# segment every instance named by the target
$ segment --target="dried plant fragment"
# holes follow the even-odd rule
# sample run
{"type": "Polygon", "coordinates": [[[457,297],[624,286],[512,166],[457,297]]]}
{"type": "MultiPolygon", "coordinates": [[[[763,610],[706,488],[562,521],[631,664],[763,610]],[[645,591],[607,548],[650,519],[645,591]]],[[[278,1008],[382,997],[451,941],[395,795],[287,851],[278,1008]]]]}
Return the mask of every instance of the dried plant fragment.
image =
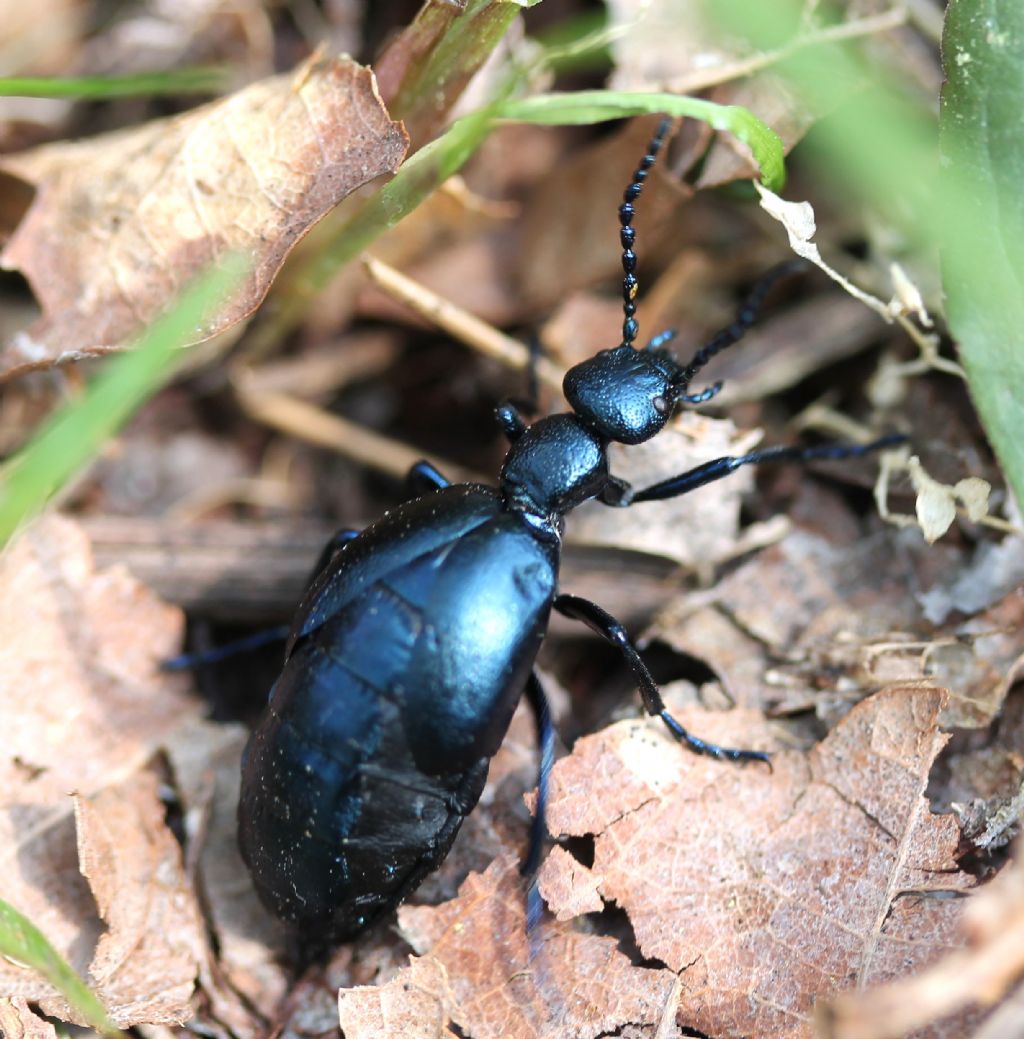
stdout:
{"type": "MultiPolygon", "coordinates": [[[[905,687],[884,692],[857,706],[809,756],[784,751],[773,756],[773,770],[734,767],[686,754],[653,722],[624,722],[578,742],[572,756],[555,765],[548,822],[554,834],[595,835],[594,872],[601,896],[627,911],[642,955],[664,961],[683,981],[678,1023],[715,1036],[810,1037],[814,1000],[853,985],[873,985],[913,971],[960,943],[961,894],[974,882],[955,865],[959,831],[954,817],[933,815],[923,794],[932,762],[947,738],[937,730],[943,692],[905,687]]],[[[765,746],[768,735],[754,712],[711,713],[680,709],[681,721],[703,736],[731,745],[765,746]]]]}
{"type": "Polygon", "coordinates": [[[953,952],[927,970],[865,993],[846,994],[820,1009],[821,1034],[829,1039],[894,1039],[937,1022],[966,1007],[976,1004],[990,1006],[1002,997],[1010,986],[1024,976],[1024,859],[1018,856],[1005,868],[997,878],[971,898],[963,914],[968,947],[953,952]]]}
{"type": "MultiPolygon", "coordinates": [[[[152,779],[143,767],[177,725],[201,712],[201,706],[183,693],[187,682],[158,673],[157,662],[177,650],[182,630],[181,612],[158,601],[122,569],[95,572],[87,541],[76,525],[51,516],[28,528],[0,557],[0,629],[12,635],[0,644],[0,715],[4,720],[4,738],[0,753],[0,895],[29,917],[76,970],[86,976],[103,925],[97,916],[97,898],[80,873],[71,791],[88,800],[114,788],[130,799],[143,798],[148,808],[135,814],[151,828],[147,840],[166,856],[178,850],[162,822],[163,811],[152,795],[152,779]]],[[[0,991],[36,1002],[53,994],[39,976],[9,961],[0,961],[0,991]]],[[[140,991],[119,990],[119,1004],[107,1007],[121,1021],[118,1010],[146,997],[140,991]]],[[[192,910],[187,896],[178,892],[174,912],[184,921],[192,910]]],[[[163,1019],[181,1019],[188,995],[179,974],[183,999],[163,1019]]],[[[150,856],[169,876],[166,857],[150,856]]]]}
{"type": "Polygon", "coordinates": [[[387,984],[340,990],[338,1003],[341,1027],[345,1039],[406,1039],[409,1035],[421,1039],[450,1039],[454,1034],[449,1027],[454,1001],[443,965],[434,958],[415,958],[387,984]]]}
{"type": "Polygon", "coordinates": [[[346,58],[312,60],[292,75],[263,80],[227,98],[178,117],[81,142],[55,144],[4,159],[1,168],[36,186],[37,196],[0,258],[3,267],[22,271],[43,307],[43,318],[0,350],[0,374],[5,376],[122,347],[196,275],[228,253],[240,250],[251,259],[253,270],[242,290],[211,326],[195,330],[198,343],[236,324],[258,306],[289,251],[317,220],[354,189],[401,164],[408,143],[400,125],[391,121],[378,97],[371,72],[346,58]]]}
{"type": "Polygon", "coordinates": [[[34,1012],[24,999],[0,998],[0,1033],[8,1039],[57,1039],[57,1034],[53,1024],[43,1019],[34,1012]]]}
{"type": "MultiPolygon", "coordinates": [[[[567,1036],[591,1039],[637,1025],[655,1026],[674,989],[675,980],[669,972],[634,967],[612,939],[576,933],[562,924],[543,925],[530,942],[526,935],[524,886],[513,856],[502,856],[483,874],[471,874],[460,889],[458,899],[438,907],[404,907],[399,914],[400,928],[416,950],[443,966],[454,1001],[449,1013],[459,1033],[481,1039],[563,1039],[567,1036]]],[[[407,1034],[433,1035],[434,1017],[407,1034]]]]}
{"type": "MultiPolygon", "coordinates": [[[[99,940],[88,976],[115,1022],[124,1028],[137,1023],[179,1024],[191,1016],[190,999],[202,952],[203,933],[197,903],[185,876],[180,847],[166,823],[156,775],[145,771],[117,787],[109,788],[92,797],[75,799],[81,872],[88,880],[107,930],[99,940]]],[[[50,1013],[67,1016],[62,1002],[46,1000],[41,1005],[50,1013]]]]}

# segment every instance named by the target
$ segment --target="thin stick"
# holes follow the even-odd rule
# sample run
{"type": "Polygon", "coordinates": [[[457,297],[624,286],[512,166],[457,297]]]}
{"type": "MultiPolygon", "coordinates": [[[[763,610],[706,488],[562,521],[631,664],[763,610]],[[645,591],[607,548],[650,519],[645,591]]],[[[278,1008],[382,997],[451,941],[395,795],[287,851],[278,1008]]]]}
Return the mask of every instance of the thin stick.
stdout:
{"type": "Polygon", "coordinates": [[[457,480],[481,480],[476,476],[446,460],[373,432],[360,425],[301,400],[281,393],[254,389],[244,371],[234,376],[234,385],[239,403],[249,416],[269,426],[316,445],[332,449],[355,461],[398,478],[403,478],[417,461],[426,460],[450,478],[457,480]]]}
{"type": "MultiPolygon", "coordinates": [[[[525,370],[530,364],[529,348],[514,338],[506,335],[462,308],[438,295],[385,263],[369,255],[363,255],[364,267],[373,283],[394,299],[405,304],[433,324],[447,332],[454,338],[483,355],[515,370],[525,370]]],[[[537,372],[539,379],[556,392],[560,393],[565,372],[542,356],[537,362],[537,372]]]]}

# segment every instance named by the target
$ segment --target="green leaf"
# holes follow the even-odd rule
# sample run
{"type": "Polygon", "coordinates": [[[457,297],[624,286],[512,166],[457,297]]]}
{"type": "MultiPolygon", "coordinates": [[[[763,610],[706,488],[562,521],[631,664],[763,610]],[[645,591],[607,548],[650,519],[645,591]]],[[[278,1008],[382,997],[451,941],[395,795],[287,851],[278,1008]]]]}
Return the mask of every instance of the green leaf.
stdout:
{"type": "Polygon", "coordinates": [[[1020,123],[1024,104],[1024,7],[1019,0],[951,0],[947,11],[942,50],[946,77],[940,114],[942,266],[949,324],[957,340],[975,404],[1019,503],[1024,504],[1024,189],[1024,135],[1020,123]]]}
{"type": "Polygon", "coordinates": [[[56,989],[93,1029],[106,1035],[126,1039],[110,1020],[102,1004],[81,978],[53,947],[35,925],[6,901],[0,899],[0,953],[38,972],[56,989]]]}
{"type": "Polygon", "coordinates": [[[51,417],[26,446],[0,468],[0,546],[25,522],[35,515],[60,488],[95,455],[101,444],[121,426],[141,403],[169,380],[184,354],[183,345],[196,339],[196,331],[203,321],[241,281],[242,265],[237,258],[206,274],[180,297],[173,307],[150,326],[134,349],[110,361],[80,399],[51,417]]]}
{"type": "Polygon", "coordinates": [[[695,98],[663,93],[632,93],[594,90],[569,93],[552,93],[503,102],[496,106],[495,115],[504,120],[551,125],[588,124],[643,114],[661,114],[699,119],[715,129],[731,133],[749,146],[761,171],[762,184],[776,192],[781,191],[785,181],[784,148],[778,135],[746,109],[738,106],[725,106],[695,98]]]}

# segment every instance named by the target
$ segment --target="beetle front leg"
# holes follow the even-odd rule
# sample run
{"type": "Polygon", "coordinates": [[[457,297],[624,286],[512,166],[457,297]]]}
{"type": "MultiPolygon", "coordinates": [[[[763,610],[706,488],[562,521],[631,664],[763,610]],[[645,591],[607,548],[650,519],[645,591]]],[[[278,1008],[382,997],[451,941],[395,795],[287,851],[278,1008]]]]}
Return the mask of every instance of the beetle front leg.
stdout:
{"type": "Polygon", "coordinates": [[[405,478],[406,500],[419,497],[431,491],[445,488],[451,485],[449,480],[434,466],[426,460],[420,460],[411,467],[405,478]]]}
{"type": "Polygon", "coordinates": [[[563,594],[556,597],[553,607],[565,616],[581,621],[620,651],[638,683],[644,704],[649,714],[660,717],[671,733],[692,751],[707,756],[735,761],[754,760],[769,763],[770,759],[766,752],[722,747],[704,740],[688,732],[667,710],[657,684],[623,625],[605,610],[591,601],[575,596],[563,594]]]}
{"type": "Polygon", "coordinates": [[[646,501],[664,500],[682,496],[697,488],[726,477],[743,466],[773,461],[806,462],[819,459],[843,459],[863,455],[905,442],[907,438],[901,434],[891,434],[866,444],[827,443],[808,447],[790,446],[774,446],[740,456],[726,456],[715,459],[645,488],[636,491],[623,481],[614,478],[615,485],[609,493],[602,492],[600,499],[604,504],[623,507],[646,501]]]}

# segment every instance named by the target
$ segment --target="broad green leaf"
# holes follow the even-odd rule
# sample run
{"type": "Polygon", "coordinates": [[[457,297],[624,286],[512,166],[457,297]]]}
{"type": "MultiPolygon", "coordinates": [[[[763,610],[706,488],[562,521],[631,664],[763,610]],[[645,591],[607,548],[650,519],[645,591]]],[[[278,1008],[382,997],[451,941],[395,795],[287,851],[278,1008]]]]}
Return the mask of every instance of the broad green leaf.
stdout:
{"type": "Polygon", "coordinates": [[[947,10],[942,55],[946,75],[940,117],[943,276],[950,326],[956,338],[975,404],[1019,503],[1024,504],[1024,127],[1024,7],[1019,0],[952,0],[947,10]]]}
{"type": "Polygon", "coordinates": [[[94,1029],[108,1036],[125,1037],[110,1020],[103,1005],[89,989],[83,980],[53,947],[36,926],[6,901],[0,899],[0,953],[36,971],[43,976],[94,1029]]]}

